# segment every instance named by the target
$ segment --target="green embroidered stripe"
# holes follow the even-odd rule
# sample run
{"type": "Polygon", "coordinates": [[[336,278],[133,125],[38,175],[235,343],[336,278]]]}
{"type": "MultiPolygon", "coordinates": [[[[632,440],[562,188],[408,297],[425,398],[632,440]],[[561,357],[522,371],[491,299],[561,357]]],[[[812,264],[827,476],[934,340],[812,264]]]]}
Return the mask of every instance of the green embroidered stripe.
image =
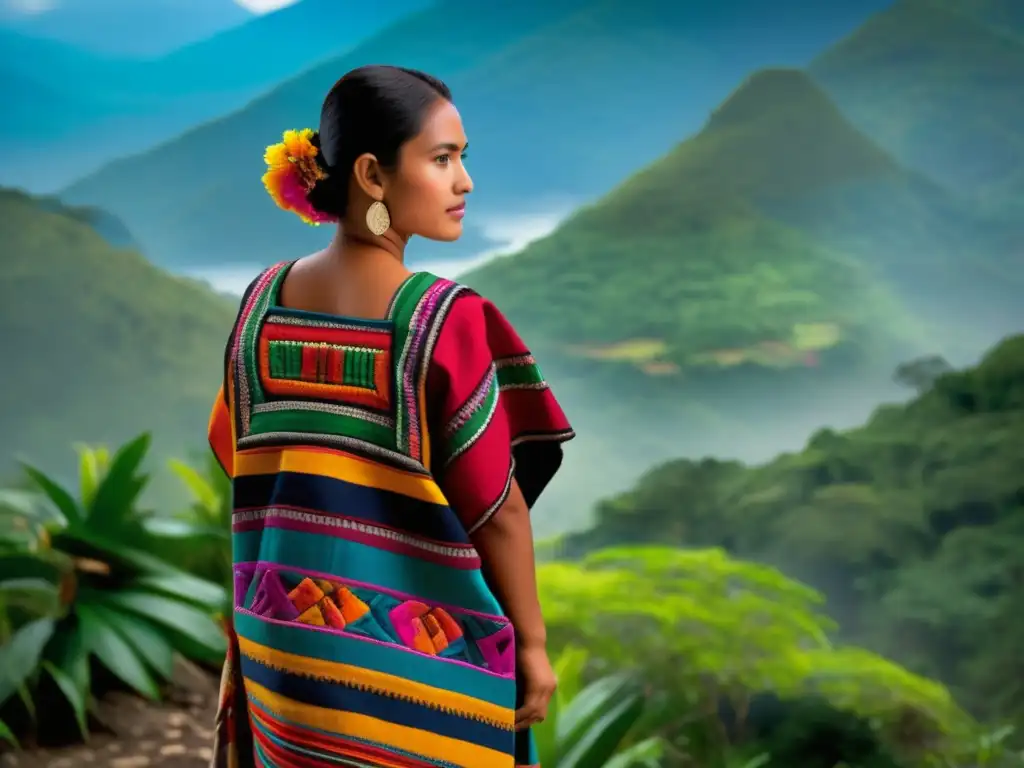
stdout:
{"type": "Polygon", "coordinates": [[[358,417],[339,414],[314,411],[283,410],[257,413],[252,416],[250,434],[260,434],[272,432],[301,432],[319,434],[332,434],[360,439],[390,450],[395,450],[394,432],[390,427],[358,417]]]}
{"type": "Polygon", "coordinates": [[[395,399],[396,434],[400,451],[408,450],[408,437],[410,415],[416,413],[416,402],[406,404],[405,397],[403,375],[408,362],[406,358],[406,347],[414,330],[411,326],[412,317],[420,301],[433,284],[439,279],[435,275],[425,272],[415,274],[405,282],[396,295],[392,310],[392,319],[394,323],[393,363],[396,378],[395,399]]]}
{"type": "Polygon", "coordinates": [[[451,434],[447,436],[445,441],[447,457],[454,457],[469,447],[482,432],[492,418],[498,403],[498,389],[493,379],[483,397],[467,420],[451,434]]]}
{"type": "Polygon", "coordinates": [[[343,354],[343,384],[362,388],[375,389],[375,381],[374,372],[376,355],[373,351],[361,349],[346,349],[343,354]]]}
{"type": "Polygon", "coordinates": [[[299,342],[282,340],[274,340],[269,342],[269,361],[270,377],[277,379],[284,379],[299,380],[301,376],[303,343],[299,342]]]}
{"type": "Polygon", "coordinates": [[[544,380],[539,367],[535,364],[514,364],[497,368],[497,375],[499,387],[543,384],[544,380]]]}

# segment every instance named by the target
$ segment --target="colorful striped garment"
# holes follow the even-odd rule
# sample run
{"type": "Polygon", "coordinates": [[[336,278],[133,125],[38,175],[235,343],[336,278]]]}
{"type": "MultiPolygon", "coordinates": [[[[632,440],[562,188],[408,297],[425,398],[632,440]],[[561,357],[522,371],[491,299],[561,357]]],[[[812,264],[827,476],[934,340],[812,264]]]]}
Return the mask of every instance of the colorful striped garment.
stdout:
{"type": "Polygon", "coordinates": [[[494,306],[464,286],[424,273],[415,273],[397,290],[385,320],[372,321],[283,308],[278,302],[279,288],[291,264],[279,264],[262,273],[247,289],[226,352],[226,377],[210,420],[210,443],[233,484],[234,616],[228,627],[231,643],[223,674],[214,767],[306,768],[348,766],[503,768],[537,763],[530,734],[512,729],[517,699],[514,630],[485,581],[470,535],[488,522],[506,499],[514,475],[531,506],[561,464],[561,443],[574,435],[527,348],[494,306]]]}

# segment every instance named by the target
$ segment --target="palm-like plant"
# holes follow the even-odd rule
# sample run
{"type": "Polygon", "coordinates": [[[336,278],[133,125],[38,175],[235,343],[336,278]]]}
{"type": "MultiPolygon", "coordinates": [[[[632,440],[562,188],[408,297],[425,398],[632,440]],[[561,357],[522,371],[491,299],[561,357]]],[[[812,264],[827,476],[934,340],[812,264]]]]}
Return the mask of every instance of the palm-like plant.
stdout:
{"type": "MultiPolygon", "coordinates": [[[[33,689],[41,674],[49,675],[74,712],[80,731],[86,736],[86,714],[91,688],[89,663],[91,656],[132,690],[150,699],[159,699],[161,684],[171,678],[174,652],[195,660],[216,663],[224,657],[225,636],[212,615],[227,601],[223,587],[188,574],[156,555],[164,545],[152,514],[142,510],[137,502],[148,477],[139,470],[149,446],[149,435],[141,435],[111,456],[103,449],[80,449],[79,499],[42,471],[26,465],[24,470],[40,492],[35,497],[16,492],[0,502],[7,512],[0,513],[0,706],[17,695],[33,716],[33,689]]],[[[0,736],[14,739],[6,727],[0,727],[0,736]]]]}
{"type": "Polygon", "coordinates": [[[658,768],[663,754],[663,742],[658,737],[652,737],[623,748],[627,738],[636,727],[644,712],[645,698],[642,689],[627,675],[606,676],[584,686],[582,676],[587,660],[587,652],[571,646],[563,650],[555,664],[558,688],[550,703],[545,721],[533,728],[542,767],[555,768],[658,768]]]}
{"type": "Polygon", "coordinates": [[[158,533],[164,538],[163,553],[185,571],[223,586],[229,597],[232,583],[231,533],[232,498],[230,482],[211,453],[198,467],[176,460],[170,462],[169,467],[186,488],[191,498],[190,506],[171,517],[153,520],[147,525],[151,532],[158,533]]]}

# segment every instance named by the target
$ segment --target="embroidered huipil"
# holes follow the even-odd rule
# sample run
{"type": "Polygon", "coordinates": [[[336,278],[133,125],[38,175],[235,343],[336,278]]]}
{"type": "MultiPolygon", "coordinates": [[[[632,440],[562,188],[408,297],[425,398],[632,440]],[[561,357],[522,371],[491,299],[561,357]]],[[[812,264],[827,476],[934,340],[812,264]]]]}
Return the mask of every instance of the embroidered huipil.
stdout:
{"type": "Polygon", "coordinates": [[[462,768],[505,768],[535,762],[528,735],[512,731],[517,700],[514,630],[484,579],[469,536],[492,518],[507,496],[514,475],[531,505],[560,466],[561,443],[574,435],[527,348],[493,305],[467,288],[426,273],[414,273],[396,293],[385,320],[370,321],[281,308],[279,287],[291,264],[268,268],[247,289],[226,352],[226,377],[211,417],[209,441],[233,484],[234,611],[229,656],[223,673],[215,765],[252,765],[297,768],[320,766],[458,766],[462,768]]]}

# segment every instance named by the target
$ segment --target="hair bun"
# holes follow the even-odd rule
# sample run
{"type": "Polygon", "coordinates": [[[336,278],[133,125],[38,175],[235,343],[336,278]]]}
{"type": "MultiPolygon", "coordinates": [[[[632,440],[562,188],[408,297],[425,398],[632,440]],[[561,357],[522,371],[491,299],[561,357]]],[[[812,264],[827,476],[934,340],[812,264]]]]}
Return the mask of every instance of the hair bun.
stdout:
{"type": "Polygon", "coordinates": [[[319,210],[310,203],[309,195],[318,182],[326,180],[328,175],[320,155],[318,136],[316,132],[309,128],[301,130],[288,130],[283,133],[282,141],[267,147],[264,157],[268,169],[261,179],[271,197],[280,208],[294,213],[307,223],[313,225],[338,222],[337,216],[319,210]]]}

